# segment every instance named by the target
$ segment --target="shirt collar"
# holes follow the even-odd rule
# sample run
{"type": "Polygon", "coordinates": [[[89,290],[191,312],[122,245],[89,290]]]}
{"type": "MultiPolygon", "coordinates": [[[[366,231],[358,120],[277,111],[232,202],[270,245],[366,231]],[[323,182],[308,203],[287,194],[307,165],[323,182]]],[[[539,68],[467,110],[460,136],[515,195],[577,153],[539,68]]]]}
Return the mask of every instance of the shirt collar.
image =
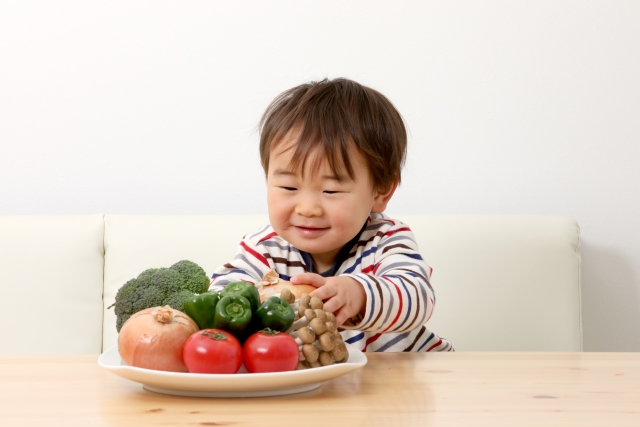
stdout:
{"type": "Polygon", "coordinates": [[[326,271],[319,273],[315,270],[313,259],[310,253],[303,251],[299,251],[301,254],[305,264],[310,272],[318,274],[324,277],[331,277],[335,276],[342,263],[347,259],[350,252],[353,247],[359,240],[361,235],[366,228],[369,220],[367,219],[364,224],[355,237],[354,237],[341,248],[336,257],[331,267],[326,271]]]}

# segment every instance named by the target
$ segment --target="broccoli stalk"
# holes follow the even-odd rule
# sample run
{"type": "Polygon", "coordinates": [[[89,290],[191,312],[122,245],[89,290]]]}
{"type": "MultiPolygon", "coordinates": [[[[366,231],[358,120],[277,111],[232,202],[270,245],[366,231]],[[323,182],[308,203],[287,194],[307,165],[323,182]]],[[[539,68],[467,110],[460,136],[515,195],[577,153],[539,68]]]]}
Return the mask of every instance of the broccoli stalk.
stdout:
{"type": "Polygon", "coordinates": [[[117,292],[114,304],[108,308],[115,306],[115,313],[117,317],[116,327],[118,332],[129,317],[140,310],[152,307],[168,305],[177,310],[184,311],[184,302],[195,294],[206,292],[209,288],[210,280],[204,270],[196,263],[186,260],[182,260],[167,268],[151,268],[144,271],[137,277],[126,282],[117,292]]]}

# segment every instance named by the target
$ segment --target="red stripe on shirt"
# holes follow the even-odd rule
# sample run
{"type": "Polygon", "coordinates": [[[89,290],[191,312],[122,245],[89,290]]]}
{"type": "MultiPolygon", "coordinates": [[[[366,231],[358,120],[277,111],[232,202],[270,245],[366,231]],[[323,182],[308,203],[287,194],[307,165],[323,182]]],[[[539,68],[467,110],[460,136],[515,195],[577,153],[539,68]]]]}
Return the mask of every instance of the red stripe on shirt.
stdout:
{"type": "Polygon", "coordinates": [[[362,269],[361,273],[368,273],[374,271],[374,265],[370,265],[362,269]]]}
{"type": "Polygon", "coordinates": [[[240,243],[244,248],[244,249],[252,255],[266,266],[269,267],[269,264],[266,258],[262,255],[251,248],[244,243],[246,242],[241,241],[240,243]]]}
{"type": "Polygon", "coordinates": [[[372,336],[368,339],[367,340],[364,347],[362,351],[365,352],[366,352],[368,345],[377,340],[381,335],[381,333],[379,333],[372,336]]]}
{"type": "Polygon", "coordinates": [[[430,351],[434,348],[438,346],[442,343],[442,339],[439,339],[439,340],[436,344],[432,346],[428,349],[425,351],[428,352],[430,351]]]}
{"type": "Polygon", "coordinates": [[[387,236],[390,236],[399,232],[404,231],[411,231],[409,227],[404,227],[397,229],[388,231],[383,235],[387,236]]]}
{"type": "Polygon", "coordinates": [[[258,243],[269,239],[275,236],[277,236],[277,234],[274,230],[274,232],[270,233],[259,240],[258,243]]]}

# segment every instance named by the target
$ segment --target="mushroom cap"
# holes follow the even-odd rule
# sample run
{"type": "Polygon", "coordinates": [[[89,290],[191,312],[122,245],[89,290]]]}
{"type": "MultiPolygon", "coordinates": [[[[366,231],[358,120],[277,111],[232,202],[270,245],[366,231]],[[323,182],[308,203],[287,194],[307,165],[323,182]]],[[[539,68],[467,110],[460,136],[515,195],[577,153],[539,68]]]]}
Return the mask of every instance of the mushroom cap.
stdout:
{"type": "Polygon", "coordinates": [[[300,307],[305,307],[305,309],[310,307],[310,300],[311,298],[309,294],[307,293],[303,293],[299,298],[299,303],[300,307]]]}
{"type": "Polygon", "coordinates": [[[326,366],[331,365],[335,362],[333,357],[331,353],[325,351],[321,351],[323,352],[320,352],[318,360],[322,366],[326,366]]]}
{"type": "Polygon", "coordinates": [[[334,349],[336,344],[336,338],[330,333],[323,333],[318,339],[318,341],[324,351],[328,352],[334,349]]]}
{"type": "Polygon", "coordinates": [[[310,302],[310,307],[313,309],[322,309],[323,307],[323,303],[321,299],[317,297],[311,297],[310,302]]]}
{"type": "Polygon", "coordinates": [[[317,317],[316,314],[316,313],[313,309],[309,308],[306,308],[304,312],[304,317],[305,317],[310,321],[315,318],[317,317]]]}
{"type": "Polygon", "coordinates": [[[315,317],[317,317],[325,321],[327,320],[327,312],[322,309],[314,309],[315,317]]]}
{"type": "Polygon", "coordinates": [[[332,334],[337,331],[337,329],[335,323],[327,322],[325,325],[328,332],[332,333],[332,334]]]}
{"type": "Polygon", "coordinates": [[[317,335],[321,335],[325,333],[326,329],[325,322],[318,318],[315,318],[310,321],[309,325],[317,335]]]}
{"type": "Polygon", "coordinates": [[[346,358],[348,358],[348,351],[344,342],[340,341],[341,342],[337,342],[333,350],[331,351],[332,355],[336,361],[340,362],[341,361],[346,361],[346,358]]]}
{"type": "Polygon", "coordinates": [[[310,367],[309,362],[305,360],[300,360],[297,365],[296,370],[300,370],[309,369],[310,367]]]}
{"type": "Polygon", "coordinates": [[[285,287],[281,289],[280,298],[281,298],[291,304],[295,302],[295,296],[288,287],[285,287]]]}
{"type": "Polygon", "coordinates": [[[316,335],[314,331],[310,328],[308,327],[302,327],[297,331],[298,335],[298,336],[303,343],[308,344],[312,344],[316,339],[316,335]]]}
{"type": "Polygon", "coordinates": [[[325,312],[326,314],[326,318],[327,322],[336,324],[337,323],[336,318],[334,314],[330,312],[325,312]]]}
{"type": "Polygon", "coordinates": [[[304,344],[302,347],[302,352],[306,360],[310,363],[317,361],[319,354],[319,352],[317,348],[312,344],[304,344]]]}

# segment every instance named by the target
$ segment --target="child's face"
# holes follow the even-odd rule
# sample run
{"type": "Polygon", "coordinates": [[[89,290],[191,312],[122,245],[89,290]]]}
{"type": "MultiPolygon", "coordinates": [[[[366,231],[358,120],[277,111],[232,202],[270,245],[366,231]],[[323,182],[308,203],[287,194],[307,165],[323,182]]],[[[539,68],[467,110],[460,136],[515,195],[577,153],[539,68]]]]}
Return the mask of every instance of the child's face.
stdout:
{"type": "Polygon", "coordinates": [[[297,172],[291,169],[290,162],[293,154],[292,143],[285,141],[270,153],[267,175],[268,199],[268,208],[271,225],[279,235],[297,248],[310,253],[316,263],[317,270],[321,272],[329,268],[342,246],[354,237],[364,224],[370,212],[383,212],[390,196],[382,194],[373,188],[364,158],[354,148],[349,155],[356,179],[351,180],[346,172],[338,176],[333,173],[323,153],[319,150],[312,152],[305,164],[304,169],[297,172]],[[312,166],[317,155],[322,156],[320,166],[316,171],[312,166]]]}

